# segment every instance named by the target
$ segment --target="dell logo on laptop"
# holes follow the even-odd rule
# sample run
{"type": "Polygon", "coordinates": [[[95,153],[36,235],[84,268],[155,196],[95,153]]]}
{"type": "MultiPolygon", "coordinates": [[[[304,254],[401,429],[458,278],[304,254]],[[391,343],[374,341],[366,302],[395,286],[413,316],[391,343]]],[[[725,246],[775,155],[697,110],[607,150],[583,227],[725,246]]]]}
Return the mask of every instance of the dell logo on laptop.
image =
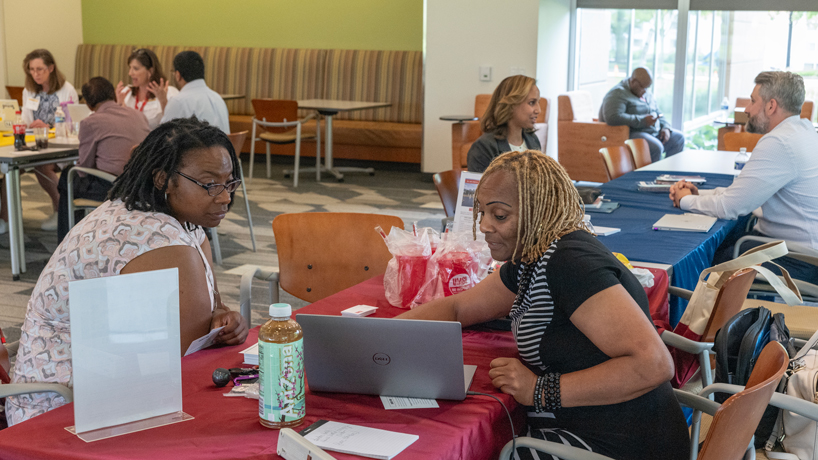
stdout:
{"type": "Polygon", "coordinates": [[[391,358],[386,354],[382,353],[377,353],[373,355],[373,360],[376,364],[381,365],[387,365],[391,362],[391,358]]]}

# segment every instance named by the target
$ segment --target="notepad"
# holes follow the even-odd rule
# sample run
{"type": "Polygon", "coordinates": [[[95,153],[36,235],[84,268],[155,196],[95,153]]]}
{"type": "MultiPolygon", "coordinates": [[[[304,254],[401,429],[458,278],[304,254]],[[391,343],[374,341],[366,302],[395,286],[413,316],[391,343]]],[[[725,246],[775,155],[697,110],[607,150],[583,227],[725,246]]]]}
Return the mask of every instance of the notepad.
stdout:
{"type": "Polygon", "coordinates": [[[319,420],[300,432],[303,437],[322,449],[355,455],[385,460],[391,459],[407,448],[411,444],[418,440],[419,436],[330,421],[319,420]]]}
{"type": "Polygon", "coordinates": [[[250,347],[240,352],[244,357],[244,364],[253,365],[259,365],[258,350],[258,343],[255,343],[250,347]]]}
{"type": "Polygon", "coordinates": [[[608,227],[598,226],[594,225],[594,233],[598,236],[608,236],[619,232],[622,230],[619,228],[608,227]]]}
{"type": "Polygon", "coordinates": [[[653,224],[653,230],[681,231],[696,232],[708,232],[713,226],[717,219],[714,217],[691,213],[683,214],[665,214],[660,220],[653,224]]]}

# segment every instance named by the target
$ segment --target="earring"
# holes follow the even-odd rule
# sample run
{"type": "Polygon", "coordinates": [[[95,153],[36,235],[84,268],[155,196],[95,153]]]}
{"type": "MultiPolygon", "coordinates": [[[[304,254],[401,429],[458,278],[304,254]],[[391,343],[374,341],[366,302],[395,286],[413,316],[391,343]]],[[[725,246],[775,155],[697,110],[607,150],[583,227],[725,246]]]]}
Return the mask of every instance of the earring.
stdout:
{"type": "Polygon", "coordinates": [[[168,195],[165,191],[164,196],[166,204],[168,201],[168,195]]]}

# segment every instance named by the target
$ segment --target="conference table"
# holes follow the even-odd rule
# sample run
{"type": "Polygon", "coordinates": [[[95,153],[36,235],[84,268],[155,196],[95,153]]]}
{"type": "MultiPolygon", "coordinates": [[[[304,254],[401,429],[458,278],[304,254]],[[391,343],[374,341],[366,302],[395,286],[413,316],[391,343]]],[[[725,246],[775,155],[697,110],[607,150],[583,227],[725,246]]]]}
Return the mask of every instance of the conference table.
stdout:
{"type": "MultiPolygon", "coordinates": [[[[342,172],[362,172],[374,174],[374,168],[342,167],[333,167],[333,160],[332,152],[333,144],[333,117],[341,112],[346,112],[387,107],[391,106],[391,103],[387,102],[347,101],[343,100],[323,99],[306,99],[297,101],[300,109],[309,109],[314,110],[326,118],[325,159],[324,165],[321,165],[319,160],[316,164],[317,176],[320,180],[320,173],[324,171],[329,173],[335,176],[337,180],[342,181],[344,176],[342,172]]],[[[301,172],[313,170],[311,168],[301,168],[301,172]]],[[[320,130],[320,120],[317,121],[318,130],[320,130]]],[[[317,152],[317,159],[320,158],[319,152],[317,152]]]]}
{"type": "Polygon", "coordinates": [[[6,185],[7,205],[9,220],[9,233],[11,266],[13,280],[19,280],[20,273],[24,273],[26,269],[22,213],[22,201],[20,187],[20,169],[62,162],[72,162],[78,160],[78,146],[55,147],[50,145],[49,148],[37,151],[16,151],[13,146],[0,147],[0,169],[6,176],[6,185]]]}
{"type": "MultiPolygon", "coordinates": [[[[674,207],[667,194],[637,191],[637,181],[652,181],[660,174],[700,174],[708,180],[700,189],[730,186],[734,178],[733,160],[738,152],[706,151],[685,151],[624,175],[600,186],[607,200],[620,203],[620,207],[611,213],[590,213],[592,225],[619,228],[619,233],[598,238],[612,251],[622,253],[631,260],[670,265],[670,285],[691,290],[695,288],[700,273],[711,265],[716,250],[723,241],[736,239],[743,230],[748,217],[743,217],[736,220],[718,220],[708,232],[653,231],[653,224],[666,214],[684,214],[681,210],[674,207]]],[[[670,325],[675,325],[679,320],[686,306],[686,301],[678,298],[672,298],[669,308],[670,325]]]]}
{"type": "MultiPolygon", "coordinates": [[[[61,459],[171,459],[186,458],[209,459],[241,458],[250,459],[278,459],[276,452],[278,431],[262,427],[258,420],[258,400],[222,396],[229,389],[214,387],[210,376],[216,368],[242,367],[242,356],[239,352],[257,340],[258,327],[250,331],[246,344],[202,350],[182,359],[183,412],[193,416],[192,420],[87,443],[64,429],[74,424],[73,404],[66,405],[0,432],[0,458],[7,460],[38,458],[61,459]]],[[[395,410],[385,410],[379,397],[366,395],[313,392],[308,387],[306,394],[306,419],[294,430],[299,431],[322,419],[418,435],[419,439],[397,456],[397,460],[427,460],[460,458],[476,460],[495,460],[503,445],[511,439],[512,431],[505,410],[493,398],[486,396],[469,396],[463,401],[437,400],[439,408],[395,410]]],[[[472,327],[462,332],[464,363],[478,366],[470,390],[496,396],[509,408],[517,432],[524,427],[525,411],[513,399],[494,388],[488,375],[489,364],[494,358],[519,356],[511,332],[472,327]]],[[[300,309],[296,313],[339,315],[341,310],[362,304],[379,307],[374,317],[392,317],[405,311],[388,305],[384,295],[383,276],[378,276],[300,309]]],[[[652,310],[660,311],[667,297],[667,280],[665,271],[654,269],[655,286],[646,289],[652,310]]],[[[337,459],[355,459],[361,457],[330,452],[337,459]]]]}

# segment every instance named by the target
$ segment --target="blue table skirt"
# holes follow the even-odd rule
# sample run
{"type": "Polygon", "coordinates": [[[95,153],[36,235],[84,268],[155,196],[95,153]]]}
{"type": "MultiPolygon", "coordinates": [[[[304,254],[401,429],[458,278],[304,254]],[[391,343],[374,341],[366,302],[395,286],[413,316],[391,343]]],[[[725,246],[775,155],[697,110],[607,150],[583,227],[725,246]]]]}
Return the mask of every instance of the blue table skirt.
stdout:
{"type": "MultiPolygon", "coordinates": [[[[737,238],[735,232],[743,231],[747,216],[735,221],[718,220],[709,232],[654,231],[651,226],[665,214],[683,214],[681,210],[673,206],[666,193],[641,192],[637,190],[637,181],[651,181],[661,174],[686,174],[672,171],[635,171],[600,186],[607,199],[620,203],[620,207],[610,214],[592,213],[591,222],[595,225],[620,228],[621,232],[598,239],[612,251],[622,253],[631,260],[673,265],[673,272],[670,279],[671,285],[691,290],[695,288],[701,271],[711,266],[715,251],[724,240],[737,238]]],[[[701,188],[706,189],[729,186],[733,180],[733,175],[705,174],[707,181],[701,188]]],[[[673,297],[670,306],[669,317],[673,327],[680,320],[687,302],[673,297]]]]}

